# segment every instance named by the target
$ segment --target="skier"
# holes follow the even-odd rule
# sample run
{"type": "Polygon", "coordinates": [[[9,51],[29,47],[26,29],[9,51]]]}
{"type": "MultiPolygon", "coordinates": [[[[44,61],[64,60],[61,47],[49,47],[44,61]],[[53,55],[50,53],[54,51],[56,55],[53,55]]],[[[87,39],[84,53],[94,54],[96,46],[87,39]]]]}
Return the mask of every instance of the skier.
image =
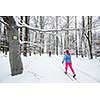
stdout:
{"type": "Polygon", "coordinates": [[[51,57],[51,51],[49,51],[49,57],[51,57]]]}
{"type": "Polygon", "coordinates": [[[72,66],[71,56],[69,50],[66,50],[64,53],[64,57],[62,63],[63,64],[65,60],[65,74],[67,74],[68,66],[68,64],[73,74],[73,78],[75,78],[76,75],[74,70],[72,66]]]}

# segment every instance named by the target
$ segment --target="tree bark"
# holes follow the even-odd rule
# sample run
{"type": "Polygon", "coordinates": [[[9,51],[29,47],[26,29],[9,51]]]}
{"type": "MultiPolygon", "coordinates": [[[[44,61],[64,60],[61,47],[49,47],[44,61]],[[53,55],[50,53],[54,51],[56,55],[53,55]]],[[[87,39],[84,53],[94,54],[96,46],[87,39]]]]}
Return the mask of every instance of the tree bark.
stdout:
{"type": "MultiPolygon", "coordinates": [[[[22,38],[23,32],[22,28],[20,28],[20,39],[22,42],[22,38]]],[[[23,16],[21,16],[21,23],[23,23],[23,16]]]]}
{"type": "Polygon", "coordinates": [[[14,18],[12,16],[4,17],[6,16],[2,17],[3,19],[9,26],[7,26],[8,41],[9,45],[9,58],[11,70],[11,74],[12,76],[17,75],[23,73],[23,65],[21,60],[20,51],[20,46],[18,34],[18,29],[16,28],[16,24],[14,18]]]}
{"type": "MultiPolygon", "coordinates": [[[[40,33],[40,44],[42,44],[43,46],[44,42],[44,34],[42,33],[40,33]]],[[[43,16],[40,16],[40,29],[43,29],[44,28],[43,24],[43,20],[44,20],[43,16]]],[[[43,54],[44,52],[44,47],[42,47],[44,46],[40,47],[40,54],[43,54]]]]}
{"type": "MultiPolygon", "coordinates": [[[[65,32],[64,45],[64,49],[66,49],[64,50],[69,49],[69,31],[65,32]]],[[[67,27],[66,27],[68,30],[69,26],[69,16],[67,16],[67,27]]]]}
{"type": "MultiPolygon", "coordinates": [[[[76,53],[76,57],[78,57],[78,53],[77,40],[77,29],[75,32],[75,37],[76,43],[75,41],[76,53]]],[[[75,15],[75,28],[77,28],[77,17],[75,15]]]]}
{"type": "MultiPolygon", "coordinates": [[[[27,54],[30,49],[31,48],[27,48],[30,47],[30,44],[24,43],[24,50],[23,55],[27,57],[27,54]]],[[[29,29],[27,28],[25,28],[25,32],[24,41],[30,41],[29,29]]],[[[25,16],[25,23],[29,25],[29,16],[25,16]]],[[[29,51],[29,53],[30,53],[30,52],[29,51]]]]}
{"type": "MultiPolygon", "coordinates": [[[[58,43],[59,39],[58,41],[58,36],[56,36],[56,55],[58,55],[58,43]]],[[[58,27],[58,16],[56,16],[56,30],[59,28],[58,27]]],[[[56,33],[57,35],[58,33],[58,32],[57,30],[56,33]]]]}
{"type": "Polygon", "coordinates": [[[92,50],[92,16],[88,16],[88,34],[87,32],[88,35],[87,40],[88,38],[89,51],[90,55],[90,59],[93,59],[92,50]]]}

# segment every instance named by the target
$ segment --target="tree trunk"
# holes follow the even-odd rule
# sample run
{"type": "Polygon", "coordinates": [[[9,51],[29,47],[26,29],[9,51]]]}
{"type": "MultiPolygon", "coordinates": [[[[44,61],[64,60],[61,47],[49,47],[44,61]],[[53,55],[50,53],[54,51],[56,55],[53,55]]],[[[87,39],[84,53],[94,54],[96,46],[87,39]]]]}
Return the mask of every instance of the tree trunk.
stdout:
{"type": "Polygon", "coordinates": [[[12,71],[11,75],[13,76],[19,74],[21,74],[23,71],[23,67],[20,55],[20,45],[18,39],[18,33],[17,29],[10,29],[9,31],[8,29],[8,34],[9,48],[9,57],[11,68],[11,73],[12,71]],[[17,36],[17,40],[13,38],[16,38],[17,36]]]}
{"type": "Polygon", "coordinates": [[[3,40],[4,44],[4,49],[5,55],[7,55],[8,47],[6,46],[8,46],[7,33],[7,29],[4,25],[4,34],[3,34],[5,38],[4,42],[3,40]]]}
{"type": "Polygon", "coordinates": [[[81,56],[83,59],[84,55],[84,51],[83,44],[85,37],[84,39],[85,32],[84,28],[85,30],[85,20],[83,15],[82,17],[82,30],[81,43],[81,56]]]}
{"type": "MultiPolygon", "coordinates": [[[[22,36],[23,38],[23,28],[20,28],[20,41],[24,40],[23,39],[22,36]]],[[[22,49],[23,46],[22,43],[20,46],[20,55],[22,52],[23,47],[22,49]]],[[[23,23],[23,16],[21,16],[21,23],[23,23]]]]}
{"type": "MultiPolygon", "coordinates": [[[[56,55],[58,55],[58,43],[59,39],[58,41],[58,36],[56,36],[56,55]]],[[[59,28],[58,27],[58,16],[56,16],[56,30],[59,28]]],[[[56,33],[57,35],[58,33],[58,32],[57,30],[56,33]]]]}
{"type": "Polygon", "coordinates": [[[87,32],[88,35],[87,40],[88,38],[89,51],[90,55],[90,59],[93,59],[92,50],[92,16],[88,16],[88,34],[87,32]]]}
{"type": "MultiPolygon", "coordinates": [[[[38,43],[38,38],[37,40],[38,36],[38,32],[33,33],[35,34],[34,40],[35,38],[34,42],[37,43],[38,43]]],[[[38,25],[38,16],[35,18],[34,16],[35,23],[35,27],[38,28],[39,28],[38,25]]],[[[37,48],[39,47],[34,47],[34,54],[35,52],[36,50],[37,52],[37,48]]]]}
{"type": "Polygon", "coordinates": [[[55,54],[55,36],[53,34],[52,38],[53,42],[52,53],[55,54]]]}
{"type": "MultiPolygon", "coordinates": [[[[64,49],[66,49],[64,50],[69,49],[69,31],[65,32],[64,45],[64,49]]],[[[67,16],[67,27],[66,27],[68,30],[69,26],[69,16],[67,16]]]]}
{"type": "Polygon", "coordinates": [[[63,44],[62,35],[61,38],[61,49],[60,53],[62,56],[63,52],[63,44]]]}
{"type": "MultiPolygon", "coordinates": [[[[0,36],[1,34],[2,30],[1,32],[2,26],[1,22],[0,25],[0,36]]],[[[0,19],[1,21],[1,17],[0,19]]]]}
{"type": "MultiPolygon", "coordinates": [[[[42,47],[40,47],[40,53],[43,54],[44,52],[44,45],[43,47],[44,43],[44,34],[42,33],[40,33],[40,45],[41,43],[42,47]]],[[[44,17],[42,16],[40,16],[40,29],[44,29],[43,23],[44,17]]]]}
{"type": "Polygon", "coordinates": [[[7,24],[8,22],[9,27],[7,27],[8,38],[9,46],[9,58],[11,70],[11,74],[12,76],[20,74],[23,72],[23,67],[20,55],[20,46],[18,34],[18,29],[16,28],[16,24],[14,18],[11,16],[7,17],[3,17],[4,20],[7,24]]]}
{"type": "Polygon", "coordinates": [[[85,36],[86,32],[85,34],[85,19],[83,15],[82,18],[82,29],[83,27],[82,32],[82,39],[84,43],[84,55],[86,58],[87,54],[87,44],[86,46],[87,42],[85,36]]]}
{"type": "MultiPolygon", "coordinates": [[[[24,41],[25,41],[29,42],[30,40],[29,29],[27,28],[25,28],[25,32],[24,41]]],[[[30,44],[24,43],[24,50],[23,55],[27,57],[27,54],[30,49],[31,48],[27,48],[30,47],[30,44]]],[[[29,25],[29,16],[25,16],[25,23],[29,25]]],[[[29,53],[30,53],[30,52],[29,51],[29,53]]]]}
{"type": "MultiPolygon", "coordinates": [[[[76,53],[76,57],[78,57],[78,52],[77,43],[77,29],[75,32],[75,39],[76,41],[75,41],[76,53]]],[[[77,17],[75,15],[75,28],[77,28],[77,17]]]]}
{"type": "MultiPolygon", "coordinates": [[[[20,30],[20,39],[22,42],[23,31],[21,27],[20,30]]],[[[21,23],[23,23],[23,16],[21,16],[21,23]]]]}

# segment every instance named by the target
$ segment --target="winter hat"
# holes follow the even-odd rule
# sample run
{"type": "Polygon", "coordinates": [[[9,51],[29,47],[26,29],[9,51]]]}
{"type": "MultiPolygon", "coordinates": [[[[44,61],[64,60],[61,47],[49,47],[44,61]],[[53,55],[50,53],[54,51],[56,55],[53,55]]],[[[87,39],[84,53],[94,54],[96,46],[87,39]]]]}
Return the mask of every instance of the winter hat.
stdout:
{"type": "Polygon", "coordinates": [[[69,50],[66,50],[66,53],[69,54],[70,54],[69,50]]]}

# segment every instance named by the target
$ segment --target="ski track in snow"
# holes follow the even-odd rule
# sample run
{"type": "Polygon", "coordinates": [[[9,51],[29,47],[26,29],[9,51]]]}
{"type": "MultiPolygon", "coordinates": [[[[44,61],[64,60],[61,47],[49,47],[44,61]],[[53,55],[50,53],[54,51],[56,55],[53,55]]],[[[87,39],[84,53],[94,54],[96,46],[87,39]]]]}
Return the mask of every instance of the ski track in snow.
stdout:
{"type": "Polygon", "coordinates": [[[91,75],[79,69],[76,70],[80,72],[83,74],[83,75],[96,81],[99,83],[100,83],[100,80],[95,77],[94,77],[91,75]]]}

